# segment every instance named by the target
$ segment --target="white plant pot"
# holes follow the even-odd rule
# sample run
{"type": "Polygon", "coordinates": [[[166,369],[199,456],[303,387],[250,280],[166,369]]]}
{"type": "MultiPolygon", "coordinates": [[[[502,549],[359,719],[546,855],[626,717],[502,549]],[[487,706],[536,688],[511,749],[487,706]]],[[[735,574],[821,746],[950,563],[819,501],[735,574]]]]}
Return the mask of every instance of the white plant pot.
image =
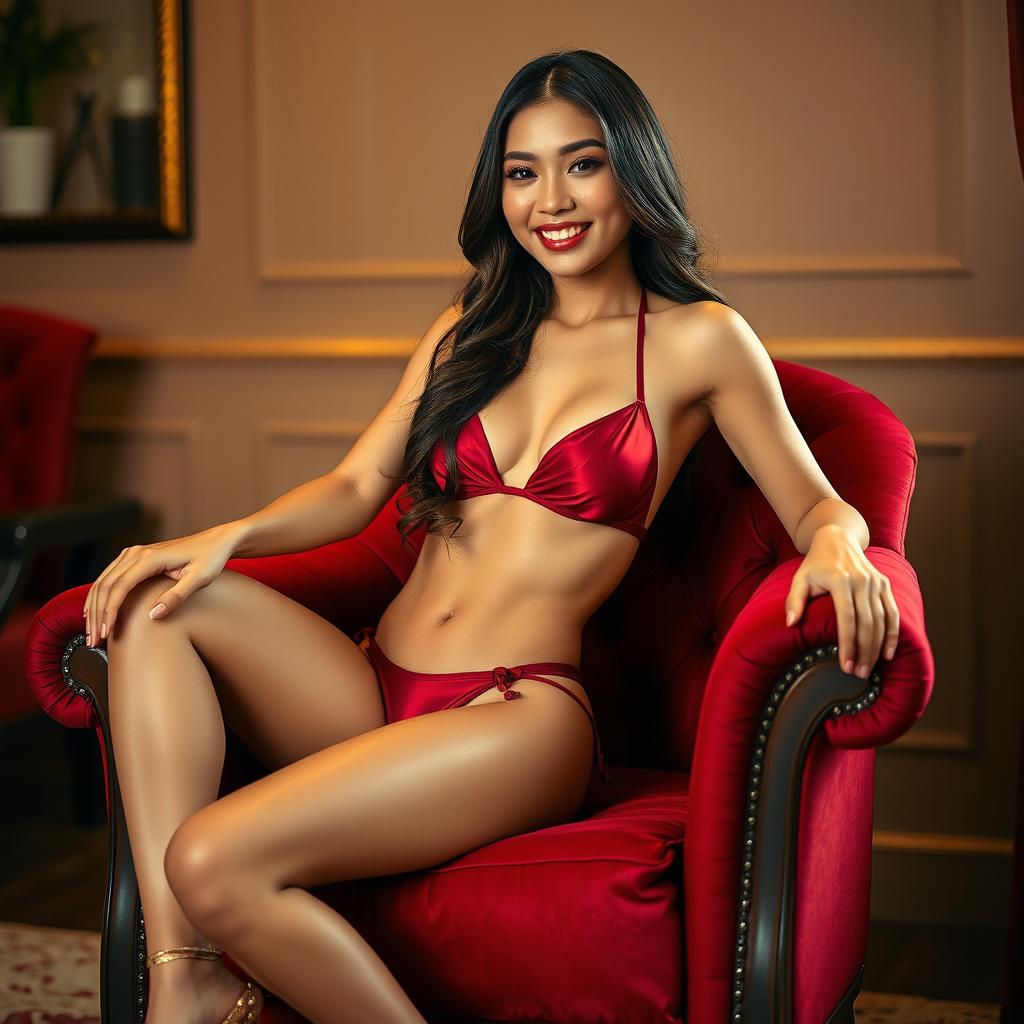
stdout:
{"type": "Polygon", "coordinates": [[[14,126],[0,128],[0,215],[8,216],[27,215],[44,215],[49,213],[54,171],[55,131],[51,126],[14,126]]]}

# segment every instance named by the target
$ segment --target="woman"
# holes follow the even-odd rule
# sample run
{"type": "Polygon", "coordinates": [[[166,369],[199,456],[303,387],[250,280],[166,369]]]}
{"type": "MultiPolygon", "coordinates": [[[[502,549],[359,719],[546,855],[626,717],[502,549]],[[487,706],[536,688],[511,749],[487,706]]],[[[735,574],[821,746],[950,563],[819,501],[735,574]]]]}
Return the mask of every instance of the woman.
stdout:
{"type": "Polygon", "coordinates": [[[886,579],[866,560],[867,524],[830,486],[788,413],[771,361],[748,325],[698,273],[699,249],[664,133],[643,94],[624,72],[599,54],[579,50],[546,55],[522,67],[503,92],[482,143],[459,240],[476,273],[417,344],[396,391],[334,471],[296,488],[253,515],[184,538],[126,549],[92,586],[84,609],[90,642],[108,641],[112,731],[150,951],[174,950],[151,975],[148,1024],[207,1022],[258,1015],[264,996],[258,985],[243,993],[217,956],[220,945],[253,977],[315,1022],[424,1021],[388,969],[350,924],[306,890],[326,882],[422,869],[503,837],[568,821],[582,805],[595,756],[605,778],[596,725],[578,671],[582,627],[623,576],[682,461],[713,422],[754,478],[805,556],[785,605],[795,623],[809,597],[830,592],[838,606],[840,662],[863,675],[896,639],[899,617],[886,579]],[[363,649],[315,614],[267,586],[223,567],[228,558],[298,551],[359,533],[405,481],[411,502],[398,524],[404,535],[425,524],[425,541],[410,578],[376,624],[360,631],[363,649]],[[225,738],[220,713],[272,773],[217,801],[225,738]]]}

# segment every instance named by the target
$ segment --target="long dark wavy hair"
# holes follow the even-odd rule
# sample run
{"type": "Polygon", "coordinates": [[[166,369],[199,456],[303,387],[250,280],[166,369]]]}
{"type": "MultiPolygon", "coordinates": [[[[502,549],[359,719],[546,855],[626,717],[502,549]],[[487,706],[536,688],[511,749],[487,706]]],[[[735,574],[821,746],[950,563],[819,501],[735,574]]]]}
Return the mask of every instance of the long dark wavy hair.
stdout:
{"type": "Polygon", "coordinates": [[[462,524],[462,518],[443,511],[459,490],[454,444],[463,424],[516,378],[528,362],[536,329],[552,310],[555,293],[550,275],[516,240],[504,215],[502,201],[503,156],[508,122],[520,109],[558,96],[593,114],[603,129],[609,164],[623,208],[632,220],[629,247],[633,268],[642,286],[684,304],[702,300],[727,301],[722,293],[705,281],[703,238],[688,217],[685,195],[664,133],[651,105],[636,83],[608,57],[585,49],[559,50],[530,61],[515,74],[501,94],[482,141],[459,229],[459,246],[474,272],[454,295],[453,305],[461,306],[461,315],[441,337],[431,357],[424,388],[412,418],[405,454],[408,506],[397,505],[401,514],[396,524],[404,544],[420,524],[448,540],[462,524]],[[430,471],[430,455],[439,440],[443,443],[448,475],[442,492],[430,471]]]}

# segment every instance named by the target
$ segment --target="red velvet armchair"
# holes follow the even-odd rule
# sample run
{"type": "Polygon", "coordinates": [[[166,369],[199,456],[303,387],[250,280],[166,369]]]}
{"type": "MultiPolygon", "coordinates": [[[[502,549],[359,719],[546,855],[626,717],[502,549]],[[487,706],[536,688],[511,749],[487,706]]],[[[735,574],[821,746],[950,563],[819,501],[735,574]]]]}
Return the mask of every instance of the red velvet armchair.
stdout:
{"type": "MultiPolygon", "coordinates": [[[[423,871],[344,882],[313,890],[361,930],[430,1021],[526,1021],[646,1024],[773,1022],[852,1024],[867,943],[872,835],[874,749],[902,735],[925,710],[934,681],[917,575],[904,557],[904,539],[917,462],[912,438],[893,412],[869,393],[827,373],[775,360],[787,403],[830,482],[864,514],[872,534],[867,556],[891,580],[902,618],[895,660],[880,660],[868,681],[842,672],[837,665],[837,628],[831,595],[813,599],[796,626],[784,625],[784,600],[801,558],[772,509],[714,427],[703,436],[681,470],[626,576],[585,627],[582,669],[614,777],[607,785],[595,773],[584,805],[572,822],[504,839],[423,871]]],[[[27,670],[42,708],[68,727],[94,729],[104,755],[111,842],[101,970],[104,1024],[136,1024],[144,1018],[146,973],[143,923],[108,731],[105,654],[85,647],[81,612],[86,586],[54,597],[36,616],[27,651],[27,670]]],[[[401,549],[394,498],[361,534],[310,551],[227,563],[305,604],[349,634],[377,619],[408,576],[416,556],[401,549]]],[[[230,732],[221,795],[266,772],[230,732]]],[[[267,1024],[304,1021],[293,1009],[272,996],[263,1014],[267,1024]]]]}
{"type": "MultiPolygon", "coordinates": [[[[77,414],[82,386],[97,336],[96,328],[43,310],[0,303],[0,742],[30,731],[44,717],[24,671],[24,651],[35,614],[53,594],[92,578],[113,558],[113,544],[141,525],[142,506],[130,498],[71,499],[77,414]]],[[[94,745],[80,743],[89,737],[71,732],[66,734],[74,788],[74,809],[79,824],[102,822],[98,785],[99,759],[94,745]]]]}

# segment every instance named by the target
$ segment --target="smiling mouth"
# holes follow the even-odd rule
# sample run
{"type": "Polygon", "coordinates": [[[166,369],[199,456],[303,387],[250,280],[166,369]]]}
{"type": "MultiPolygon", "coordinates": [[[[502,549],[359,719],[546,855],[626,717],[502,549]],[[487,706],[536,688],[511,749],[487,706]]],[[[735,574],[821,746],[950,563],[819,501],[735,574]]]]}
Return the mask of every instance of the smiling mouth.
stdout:
{"type": "Polygon", "coordinates": [[[591,221],[583,226],[547,232],[537,228],[536,233],[545,247],[553,251],[559,251],[573,247],[585,237],[592,223],[591,221]]]}

